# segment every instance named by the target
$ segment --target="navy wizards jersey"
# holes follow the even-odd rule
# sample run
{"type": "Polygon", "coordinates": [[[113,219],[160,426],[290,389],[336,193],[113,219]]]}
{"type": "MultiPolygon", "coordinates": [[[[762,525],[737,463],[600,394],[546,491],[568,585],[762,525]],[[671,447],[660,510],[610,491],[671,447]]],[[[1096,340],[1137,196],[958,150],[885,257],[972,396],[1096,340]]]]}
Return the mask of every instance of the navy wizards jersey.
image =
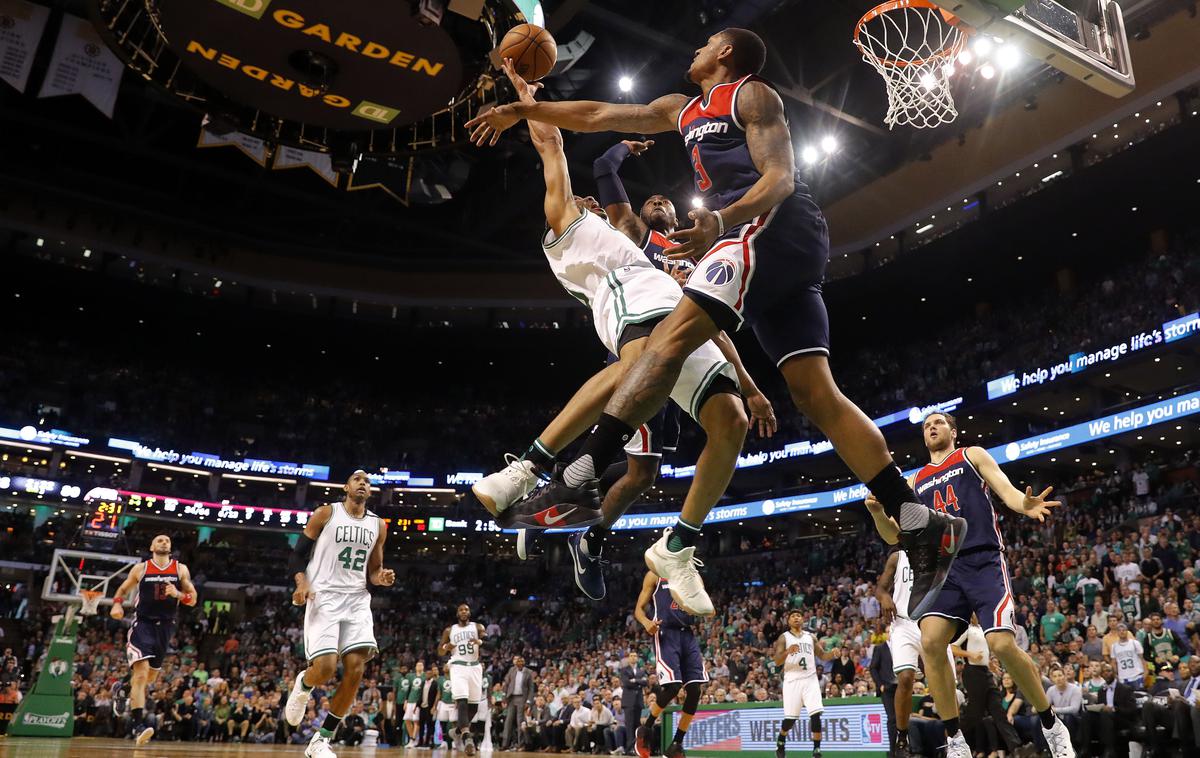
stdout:
{"type": "Polygon", "coordinates": [[[661,629],[689,629],[693,623],[693,617],[679,607],[672,597],[669,588],[669,582],[664,578],[660,578],[652,598],[653,608],[653,619],[660,622],[661,629]]]}
{"type": "Polygon", "coordinates": [[[999,551],[1004,549],[996,512],[993,506],[988,486],[965,455],[966,448],[957,448],[939,465],[927,464],[917,472],[914,482],[914,489],[920,501],[929,508],[954,516],[965,518],[968,525],[968,535],[959,550],[960,554],[973,549],[985,548],[999,551]]]}
{"type": "Polygon", "coordinates": [[[179,590],[179,578],[177,561],[173,559],[165,567],[160,568],[151,560],[145,562],[145,572],[139,584],[136,605],[136,614],[138,619],[174,619],[178,605],[178,599],[167,595],[165,591],[168,584],[174,585],[179,590]]]}
{"type": "Polygon", "coordinates": [[[743,196],[761,177],[751,157],[743,127],[739,120],[736,107],[737,95],[742,86],[749,81],[759,81],[771,86],[765,79],[752,75],[731,82],[717,85],[708,94],[708,101],[704,102],[703,95],[695,97],[680,112],[678,126],[693,166],[695,183],[698,191],[714,201],[706,204],[711,208],[725,208],[743,196]]]}
{"type": "Polygon", "coordinates": [[[694,269],[695,264],[687,260],[672,261],[665,253],[666,249],[675,245],[662,234],[652,229],[648,229],[642,245],[642,251],[647,258],[654,266],[667,273],[671,273],[672,269],[689,270],[694,269]]]}

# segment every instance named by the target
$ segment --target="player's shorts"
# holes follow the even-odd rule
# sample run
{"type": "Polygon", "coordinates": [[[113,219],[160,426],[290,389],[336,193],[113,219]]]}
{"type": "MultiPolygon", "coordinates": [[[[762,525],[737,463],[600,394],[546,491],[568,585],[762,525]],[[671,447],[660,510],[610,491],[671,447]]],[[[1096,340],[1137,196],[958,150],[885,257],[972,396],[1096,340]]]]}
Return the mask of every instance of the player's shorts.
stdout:
{"type": "Polygon", "coordinates": [[[698,640],[692,631],[663,626],[655,636],[655,647],[656,669],[660,684],[703,682],[708,682],[709,678],[703,659],[698,640]]]}
{"type": "Polygon", "coordinates": [[[1002,552],[993,549],[986,548],[958,554],[943,587],[930,608],[923,616],[937,616],[956,621],[959,627],[955,636],[965,631],[972,613],[976,614],[985,633],[998,630],[1015,631],[1014,618],[1014,603],[1008,569],[1002,552]]]}
{"type": "Polygon", "coordinates": [[[728,230],[702,258],[683,291],[712,317],[716,325],[730,333],[749,323],[765,353],[779,366],[792,357],[815,354],[828,355],[830,344],[828,315],[821,291],[829,256],[829,242],[827,222],[803,183],[797,183],[795,192],[774,209],[746,223],[728,230]]]}
{"type": "Polygon", "coordinates": [[[457,721],[457,706],[453,704],[439,701],[436,710],[436,721],[448,722],[453,723],[457,721]]]}
{"type": "Polygon", "coordinates": [[[450,663],[448,667],[450,672],[450,679],[452,696],[455,701],[466,699],[470,704],[477,704],[483,700],[483,689],[482,685],[483,671],[480,665],[471,665],[450,663]]]}
{"type": "MultiPolygon", "coordinates": [[[[917,670],[922,656],[921,634],[918,624],[909,619],[896,616],[889,629],[888,644],[893,660],[893,672],[898,673],[905,670],[917,670]]],[[[947,647],[947,657],[949,661],[951,672],[955,671],[954,658],[947,647]]]]}
{"type": "Polygon", "coordinates": [[[371,596],[366,592],[349,594],[326,591],[318,591],[306,604],[304,627],[304,644],[307,660],[311,661],[319,656],[334,653],[340,656],[354,649],[370,649],[372,657],[378,648],[373,631],[373,618],[370,606],[371,596]]]}
{"type": "MultiPolygon", "coordinates": [[[[662,457],[663,453],[675,452],[680,438],[680,408],[672,401],[667,403],[652,419],[641,426],[625,447],[625,451],[628,455],[662,457]]],[[[626,326],[619,337],[618,350],[622,348],[631,341],[648,337],[663,317],[659,317],[651,320],[626,326]]],[[[616,362],[618,358],[610,352],[608,358],[609,364],[616,362]]]]}
{"type": "Polygon", "coordinates": [[[403,721],[410,722],[415,722],[419,721],[419,711],[418,704],[414,702],[406,702],[404,708],[403,721]]]}
{"type": "Polygon", "coordinates": [[[801,714],[803,708],[810,717],[819,714],[823,711],[823,704],[819,680],[817,676],[808,676],[789,679],[785,678],[783,685],[783,706],[784,718],[793,719],[799,719],[801,714]]]}
{"type": "Polygon", "coordinates": [[[168,653],[171,639],[174,635],[175,627],[175,619],[140,618],[136,616],[128,632],[126,649],[129,665],[142,660],[148,660],[150,668],[157,670],[162,668],[163,659],[168,653]]]}

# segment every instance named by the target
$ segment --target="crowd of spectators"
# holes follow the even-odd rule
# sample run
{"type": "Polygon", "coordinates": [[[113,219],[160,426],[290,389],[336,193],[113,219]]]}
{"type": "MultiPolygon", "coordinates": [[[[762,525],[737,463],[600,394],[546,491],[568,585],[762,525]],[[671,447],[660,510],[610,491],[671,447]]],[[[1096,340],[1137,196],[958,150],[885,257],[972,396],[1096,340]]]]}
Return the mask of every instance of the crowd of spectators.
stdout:
{"type": "MultiPolygon", "coordinates": [[[[1043,525],[1005,512],[1000,518],[1013,578],[1017,644],[1030,652],[1074,730],[1080,754],[1095,755],[1138,739],[1163,751],[1195,740],[1200,730],[1177,728],[1200,710],[1192,678],[1200,669],[1200,550],[1200,508],[1195,450],[1120,470],[1090,472],[1059,487],[1066,505],[1043,525]],[[1140,645],[1140,670],[1118,669],[1116,683],[1151,695],[1137,714],[1088,708],[1089,697],[1103,699],[1115,645],[1129,639],[1140,645]],[[1157,719],[1147,731],[1140,719],[1157,719]]],[[[632,747],[620,670],[631,663],[645,684],[636,700],[637,719],[659,693],[652,639],[632,615],[642,570],[632,553],[611,566],[607,600],[586,603],[557,572],[527,572],[528,565],[494,557],[398,566],[401,588],[377,595],[374,621],[381,652],[368,665],[359,695],[337,739],[356,745],[372,730],[380,744],[399,746],[408,741],[395,698],[419,660],[436,678],[436,643],[460,602],[467,602],[488,631],[485,658],[491,738],[496,747],[616,753],[632,747]],[[532,675],[531,687],[519,701],[505,684],[518,655],[532,675]]],[[[794,546],[741,540],[739,554],[709,561],[704,573],[719,613],[696,623],[711,680],[703,689],[702,704],[767,702],[780,699],[781,676],[768,654],[790,608],[804,609],[806,624],[835,656],[823,668],[821,683],[825,697],[877,695],[887,684],[887,674],[871,666],[876,647],[887,641],[874,581],[884,562],[885,546],[873,534],[862,532],[794,546]]],[[[174,646],[148,702],[161,739],[304,743],[325,717],[330,691],[318,687],[302,725],[294,730],[279,719],[279,705],[302,661],[302,613],[277,592],[251,589],[233,613],[221,606],[206,608],[182,609],[174,646]]],[[[123,625],[101,617],[84,624],[75,672],[77,732],[96,735],[122,735],[123,625]]],[[[4,655],[0,693],[28,682],[46,640],[49,608],[39,608],[23,620],[25,650],[4,655]]],[[[1044,748],[1030,704],[992,658],[1005,712],[1024,751],[1044,748]]],[[[435,677],[418,739],[431,746],[447,739],[449,730],[436,722],[440,687],[435,677]]],[[[963,722],[978,755],[1006,750],[1001,731],[963,722]]],[[[939,723],[932,702],[918,681],[917,722],[939,723]]],[[[228,564],[192,566],[220,580],[228,564]]]]}

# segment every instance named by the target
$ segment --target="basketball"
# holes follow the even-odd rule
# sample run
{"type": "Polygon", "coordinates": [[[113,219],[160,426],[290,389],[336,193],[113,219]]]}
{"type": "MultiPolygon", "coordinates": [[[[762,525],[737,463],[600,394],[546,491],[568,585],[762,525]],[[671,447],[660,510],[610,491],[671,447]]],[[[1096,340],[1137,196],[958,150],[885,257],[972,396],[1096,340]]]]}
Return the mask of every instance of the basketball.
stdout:
{"type": "Polygon", "coordinates": [[[538,81],[550,72],[557,60],[557,44],[548,31],[535,25],[526,23],[517,26],[506,33],[499,47],[499,53],[502,59],[507,58],[512,59],[516,72],[528,81],[538,81]]]}

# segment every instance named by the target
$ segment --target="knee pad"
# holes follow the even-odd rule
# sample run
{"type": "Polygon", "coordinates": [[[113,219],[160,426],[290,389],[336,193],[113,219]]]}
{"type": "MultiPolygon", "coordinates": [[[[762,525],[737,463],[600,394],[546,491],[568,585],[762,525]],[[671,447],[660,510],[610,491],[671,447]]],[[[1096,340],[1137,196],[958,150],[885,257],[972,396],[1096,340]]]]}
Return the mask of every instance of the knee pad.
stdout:
{"type": "Polygon", "coordinates": [[[701,687],[699,682],[693,682],[686,685],[685,690],[686,694],[684,703],[682,708],[683,712],[694,715],[698,707],[701,695],[701,687]]]}
{"type": "Polygon", "coordinates": [[[797,719],[786,718],[782,720],[781,728],[784,733],[790,732],[791,728],[795,725],[797,719]]]}
{"type": "Polygon", "coordinates": [[[810,717],[810,730],[814,733],[821,732],[821,714],[812,714],[810,717]]]}
{"type": "Polygon", "coordinates": [[[662,686],[663,700],[657,703],[661,708],[665,708],[674,701],[679,692],[682,687],[681,683],[673,683],[662,686]]]}

